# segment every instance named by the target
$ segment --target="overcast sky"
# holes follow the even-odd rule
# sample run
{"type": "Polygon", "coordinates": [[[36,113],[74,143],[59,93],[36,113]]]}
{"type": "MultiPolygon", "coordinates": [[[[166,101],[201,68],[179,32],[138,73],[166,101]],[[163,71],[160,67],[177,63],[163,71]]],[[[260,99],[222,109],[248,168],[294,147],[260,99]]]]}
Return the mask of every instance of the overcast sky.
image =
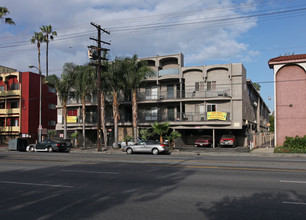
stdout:
{"type": "MultiPolygon", "coordinates": [[[[0,65],[16,68],[20,71],[29,71],[28,65],[38,65],[36,44],[31,44],[30,40],[34,32],[39,32],[42,25],[51,25],[58,35],[49,45],[49,74],[55,74],[60,75],[64,63],[71,62],[81,65],[89,61],[87,54],[87,46],[97,44],[90,37],[97,38],[97,30],[89,23],[93,22],[110,32],[110,35],[103,34],[102,39],[112,44],[104,46],[110,49],[110,59],[119,56],[131,56],[136,53],[139,57],[184,53],[186,66],[234,63],[243,63],[247,70],[247,78],[261,84],[261,93],[268,107],[273,110],[273,72],[267,65],[268,60],[281,55],[306,53],[305,31],[306,5],[306,0],[164,0],[45,0],[0,0],[0,6],[8,7],[10,14],[6,17],[10,17],[15,21],[16,26],[7,25],[1,20],[0,27],[0,65]],[[272,100],[267,99],[270,95],[272,100]]],[[[45,72],[45,43],[41,49],[41,62],[43,74],[45,72]]]]}

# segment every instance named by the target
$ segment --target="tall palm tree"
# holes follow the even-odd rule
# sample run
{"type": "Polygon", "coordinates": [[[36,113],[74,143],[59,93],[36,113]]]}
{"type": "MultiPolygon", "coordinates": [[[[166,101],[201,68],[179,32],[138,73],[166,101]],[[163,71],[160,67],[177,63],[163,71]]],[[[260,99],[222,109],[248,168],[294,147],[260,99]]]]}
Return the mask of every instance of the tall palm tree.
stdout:
{"type": "Polygon", "coordinates": [[[48,76],[45,80],[49,83],[54,85],[58,95],[61,101],[63,108],[64,129],[64,139],[67,139],[67,116],[66,118],[67,112],[67,102],[69,94],[71,90],[71,86],[75,80],[74,73],[75,69],[75,65],[71,63],[65,63],[63,67],[63,73],[60,78],[55,75],[48,76]]]}
{"type": "Polygon", "coordinates": [[[56,36],[57,36],[57,32],[52,30],[52,26],[50,25],[46,25],[48,26],[44,26],[40,27],[41,32],[44,34],[44,42],[46,42],[46,76],[48,76],[48,51],[49,43],[49,39],[53,40],[55,35],[56,36]]]}
{"type": "Polygon", "coordinates": [[[109,88],[113,98],[113,109],[114,127],[114,131],[115,147],[118,147],[118,121],[120,118],[119,109],[118,94],[124,87],[124,71],[125,71],[123,59],[117,58],[116,58],[114,62],[111,63],[108,69],[107,73],[107,77],[109,81],[109,88]]]}
{"type": "Polygon", "coordinates": [[[133,131],[134,141],[138,142],[137,141],[137,123],[138,115],[137,94],[137,89],[143,80],[147,78],[148,77],[153,76],[154,73],[152,69],[148,66],[146,61],[139,61],[137,55],[135,55],[131,58],[127,58],[125,59],[126,71],[124,76],[125,78],[126,85],[129,90],[131,90],[132,96],[132,105],[133,127],[133,131]]]}
{"type": "Polygon", "coordinates": [[[8,9],[5,7],[0,7],[0,17],[1,21],[3,19],[5,23],[6,24],[15,25],[14,21],[10,18],[5,17],[6,15],[10,13],[8,9]]]}
{"type": "Polygon", "coordinates": [[[37,44],[38,52],[38,64],[39,72],[41,73],[40,55],[40,48],[41,44],[44,40],[44,37],[42,32],[34,32],[34,34],[31,39],[31,43],[35,43],[37,44]]]}
{"type": "Polygon", "coordinates": [[[81,100],[82,106],[82,116],[83,120],[82,124],[83,144],[83,148],[86,148],[85,137],[86,139],[85,130],[85,126],[86,108],[85,104],[86,100],[86,96],[92,94],[93,90],[94,90],[95,78],[95,70],[92,66],[86,65],[82,66],[77,66],[75,72],[75,79],[73,87],[75,91],[76,97],[79,100],[81,100]]]}

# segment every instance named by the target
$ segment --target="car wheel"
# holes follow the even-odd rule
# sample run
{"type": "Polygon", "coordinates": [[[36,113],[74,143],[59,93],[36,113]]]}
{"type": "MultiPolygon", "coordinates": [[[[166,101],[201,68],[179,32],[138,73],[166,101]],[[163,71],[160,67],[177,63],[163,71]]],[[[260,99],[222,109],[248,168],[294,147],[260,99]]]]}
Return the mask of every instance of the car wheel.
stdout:
{"type": "Polygon", "coordinates": [[[126,152],[128,153],[126,154],[132,154],[133,152],[134,151],[130,148],[127,148],[126,152]]]}
{"type": "Polygon", "coordinates": [[[35,151],[33,146],[30,146],[29,151],[30,152],[34,152],[35,151]]]}
{"type": "Polygon", "coordinates": [[[53,152],[53,148],[51,146],[49,147],[48,148],[48,152],[53,152]]]}
{"type": "Polygon", "coordinates": [[[121,146],[122,145],[118,144],[118,148],[121,148],[121,146]]]}
{"type": "Polygon", "coordinates": [[[154,148],[152,151],[153,154],[156,155],[160,152],[159,151],[157,148],[154,148]]]}

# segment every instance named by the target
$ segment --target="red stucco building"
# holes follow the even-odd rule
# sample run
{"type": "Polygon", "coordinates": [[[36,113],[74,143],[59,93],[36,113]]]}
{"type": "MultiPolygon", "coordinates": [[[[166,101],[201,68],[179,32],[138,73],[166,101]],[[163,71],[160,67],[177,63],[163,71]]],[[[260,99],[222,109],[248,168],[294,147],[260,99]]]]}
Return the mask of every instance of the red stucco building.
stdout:
{"type": "Polygon", "coordinates": [[[268,64],[271,69],[274,69],[274,85],[275,101],[274,105],[275,113],[275,146],[279,146],[283,144],[287,136],[292,137],[306,135],[306,62],[306,54],[301,54],[297,55],[281,56],[269,60],[268,64]]]}
{"type": "MultiPolygon", "coordinates": [[[[0,73],[0,139],[1,143],[5,143],[10,139],[18,137],[25,137],[29,138],[29,142],[35,142],[37,139],[39,123],[39,101],[40,97],[39,86],[40,78],[39,74],[28,72],[12,72],[10,73],[0,73]]],[[[42,135],[46,136],[49,129],[54,129],[56,124],[56,119],[57,115],[56,108],[56,90],[44,83],[42,85],[42,135]]]]}

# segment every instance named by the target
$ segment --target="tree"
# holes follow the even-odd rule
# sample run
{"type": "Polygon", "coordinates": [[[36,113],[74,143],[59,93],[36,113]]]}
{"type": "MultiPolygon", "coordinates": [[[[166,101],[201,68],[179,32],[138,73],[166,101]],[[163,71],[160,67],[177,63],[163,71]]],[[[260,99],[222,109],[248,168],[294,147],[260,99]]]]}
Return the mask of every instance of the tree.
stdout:
{"type": "Polygon", "coordinates": [[[141,129],[140,132],[141,137],[143,140],[147,140],[148,138],[152,136],[152,132],[148,129],[141,129]]]}
{"type": "Polygon", "coordinates": [[[52,26],[50,25],[46,25],[48,26],[44,26],[40,27],[41,32],[45,35],[42,36],[44,36],[44,40],[42,41],[46,42],[46,75],[48,78],[48,53],[49,43],[49,39],[53,40],[55,35],[56,36],[57,36],[57,32],[52,30],[52,26]]]}
{"type": "Polygon", "coordinates": [[[163,135],[167,134],[170,128],[170,126],[168,122],[160,123],[154,122],[154,124],[152,124],[153,132],[155,134],[156,134],[160,136],[160,143],[163,144],[163,135]]]}
{"type": "Polygon", "coordinates": [[[173,131],[168,135],[165,137],[169,140],[168,141],[171,151],[174,147],[174,143],[175,139],[180,138],[181,136],[181,134],[177,131],[173,131]]]}
{"type": "Polygon", "coordinates": [[[64,139],[67,139],[67,102],[69,94],[71,90],[71,84],[72,86],[75,79],[74,80],[74,75],[75,65],[71,63],[65,63],[63,67],[63,73],[60,78],[55,75],[48,76],[46,79],[50,84],[54,85],[57,92],[57,94],[61,101],[63,108],[64,129],[64,139]]]}
{"type": "Polygon", "coordinates": [[[31,43],[36,43],[38,50],[38,66],[40,74],[41,74],[41,70],[40,57],[40,48],[41,44],[44,40],[44,37],[42,32],[34,32],[34,34],[31,39],[31,43]]]}
{"type": "Polygon", "coordinates": [[[5,23],[6,24],[15,25],[15,22],[10,18],[6,17],[4,17],[10,13],[8,9],[5,7],[0,7],[0,17],[1,21],[3,19],[5,23]]]}
{"type": "Polygon", "coordinates": [[[109,66],[107,73],[107,76],[109,85],[110,93],[112,94],[113,100],[113,111],[114,127],[114,131],[115,147],[118,147],[118,121],[120,118],[119,110],[118,93],[123,90],[125,81],[124,80],[124,74],[125,68],[124,70],[123,60],[119,58],[116,58],[109,66]]]}
{"type": "Polygon", "coordinates": [[[133,132],[134,140],[137,141],[137,120],[138,116],[137,95],[137,89],[143,80],[153,75],[154,74],[153,70],[149,67],[148,66],[146,61],[139,61],[137,55],[135,55],[131,58],[127,58],[124,60],[125,70],[126,71],[124,76],[126,88],[131,91],[132,97],[132,105],[133,127],[133,132]]]}
{"type": "Polygon", "coordinates": [[[272,114],[273,115],[269,115],[269,121],[270,127],[269,125],[269,130],[272,134],[274,131],[274,115],[272,114]]]}
{"type": "Polygon", "coordinates": [[[261,85],[257,83],[253,83],[253,85],[257,91],[260,91],[261,87],[261,85]]]}
{"type": "Polygon", "coordinates": [[[81,100],[82,106],[82,117],[83,119],[82,124],[83,144],[83,148],[86,148],[85,139],[86,138],[85,131],[85,119],[86,115],[85,112],[86,108],[85,104],[87,95],[91,95],[95,87],[96,86],[92,86],[95,84],[95,69],[91,66],[85,65],[83,66],[76,66],[75,69],[75,78],[73,86],[76,95],[76,99],[81,100]]]}

